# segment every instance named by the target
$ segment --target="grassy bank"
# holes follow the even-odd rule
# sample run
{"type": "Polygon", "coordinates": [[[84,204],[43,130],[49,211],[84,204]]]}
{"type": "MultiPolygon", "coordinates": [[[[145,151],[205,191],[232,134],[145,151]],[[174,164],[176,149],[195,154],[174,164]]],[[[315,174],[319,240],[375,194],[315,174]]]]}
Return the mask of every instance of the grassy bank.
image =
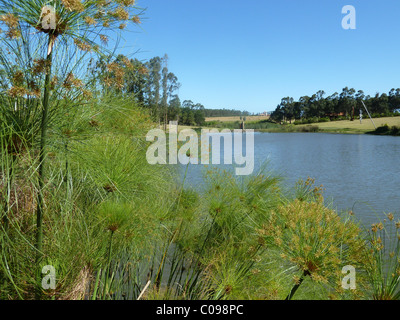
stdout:
{"type": "MultiPolygon", "coordinates": [[[[376,131],[374,125],[370,119],[364,119],[361,124],[359,120],[351,121],[346,120],[340,121],[332,121],[315,123],[304,125],[285,124],[281,125],[268,121],[270,120],[252,121],[245,121],[245,129],[253,129],[260,132],[270,132],[275,133],[284,132],[320,132],[327,133],[350,134],[369,134],[392,135],[398,135],[397,132],[396,127],[400,127],[400,117],[386,117],[384,118],[379,118],[373,119],[375,126],[380,129],[376,131]]],[[[219,129],[240,129],[241,122],[239,121],[231,122],[233,121],[221,121],[215,122],[208,122],[206,126],[212,126],[219,129]]]]}
{"type": "MultiPolygon", "coordinates": [[[[370,119],[364,118],[361,124],[359,120],[350,121],[346,120],[342,121],[335,121],[313,124],[318,126],[321,132],[334,133],[339,133],[360,134],[369,133],[375,130],[374,125],[370,119]]],[[[383,118],[376,118],[372,120],[377,128],[385,125],[392,126],[400,126],[400,117],[387,117],[383,118]]]]}
{"type": "Polygon", "coordinates": [[[400,136],[400,126],[390,126],[386,124],[382,126],[381,126],[375,130],[367,133],[378,135],[385,135],[396,136],[400,136]]]}

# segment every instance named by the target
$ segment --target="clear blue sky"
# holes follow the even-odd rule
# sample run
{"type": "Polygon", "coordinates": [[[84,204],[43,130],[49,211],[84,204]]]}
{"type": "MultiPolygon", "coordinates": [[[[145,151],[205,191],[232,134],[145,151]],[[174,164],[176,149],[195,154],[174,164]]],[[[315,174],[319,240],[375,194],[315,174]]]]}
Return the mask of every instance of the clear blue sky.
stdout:
{"type": "Polygon", "coordinates": [[[189,99],[196,103],[201,103],[207,108],[233,108],[257,113],[274,110],[283,97],[290,96],[296,99],[304,95],[311,95],[322,88],[328,95],[342,90],[346,86],[364,90],[366,94],[382,93],[400,87],[400,0],[275,0],[138,0],[138,5],[147,9],[140,28],[131,28],[131,32],[125,33],[122,45],[124,53],[141,50],[134,56],[141,60],[147,60],[153,57],[168,54],[170,71],[176,74],[182,86],[179,92],[181,100],[189,99]],[[342,8],[346,5],[353,5],[357,11],[357,30],[343,30],[341,22],[343,17],[342,8]]]}

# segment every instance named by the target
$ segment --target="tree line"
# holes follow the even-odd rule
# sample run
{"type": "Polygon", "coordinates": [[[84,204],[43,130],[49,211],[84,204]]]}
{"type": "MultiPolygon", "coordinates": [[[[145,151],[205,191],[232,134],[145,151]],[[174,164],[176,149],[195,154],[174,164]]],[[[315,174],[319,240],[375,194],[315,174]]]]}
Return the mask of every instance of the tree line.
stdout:
{"type": "Polygon", "coordinates": [[[302,96],[297,102],[291,97],[284,97],[271,116],[272,121],[280,122],[305,121],[309,120],[313,122],[346,119],[353,120],[359,117],[360,111],[366,112],[362,103],[363,102],[373,117],[392,116],[398,114],[400,107],[400,88],[396,89],[392,88],[388,94],[384,93],[383,94],[377,93],[373,96],[366,95],[361,89],[357,91],[353,88],[344,87],[340,94],[336,92],[331,95],[326,97],[325,91],[321,90],[311,96],[302,96]]]}
{"type": "Polygon", "coordinates": [[[205,109],[203,105],[199,103],[195,103],[189,100],[181,101],[177,92],[181,86],[176,75],[168,69],[168,56],[159,57],[155,57],[146,62],[141,61],[137,59],[130,59],[123,55],[119,55],[114,59],[108,62],[107,58],[101,59],[93,65],[92,70],[98,80],[96,86],[98,91],[103,92],[116,91],[129,99],[133,99],[142,107],[148,109],[154,121],[165,126],[171,121],[177,121],[182,125],[202,125],[205,121],[205,109]],[[115,82],[121,84],[115,87],[115,82]]]}
{"type": "Polygon", "coordinates": [[[189,100],[181,101],[178,93],[181,86],[177,76],[168,69],[168,55],[152,58],[145,63],[137,59],[130,59],[123,55],[119,55],[111,61],[104,58],[94,63],[91,69],[98,81],[96,85],[99,92],[107,92],[111,90],[115,90],[129,98],[135,99],[141,106],[148,109],[154,121],[165,126],[171,121],[177,121],[181,125],[195,126],[196,125],[201,126],[205,125],[205,117],[214,117],[245,116],[252,115],[248,112],[231,109],[207,109],[200,103],[189,100]],[[110,84],[120,83],[116,88],[110,84]]]}
{"type": "Polygon", "coordinates": [[[247,111],[242,111],[231,109],[227,109],[223,108],[225,109],[206,109],[205,112],[205,116],[208,117],[232,117],[249,116],[252,114],[251,113],[247,111]]]}

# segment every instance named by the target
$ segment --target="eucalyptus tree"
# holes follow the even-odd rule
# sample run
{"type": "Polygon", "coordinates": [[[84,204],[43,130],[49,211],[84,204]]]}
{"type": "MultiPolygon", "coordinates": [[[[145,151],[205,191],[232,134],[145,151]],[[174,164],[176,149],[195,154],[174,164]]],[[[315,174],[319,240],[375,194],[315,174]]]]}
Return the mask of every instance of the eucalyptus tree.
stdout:
{"type": "Polygon", "coordinates": [[[338,94],[336,91],[335,93],[331,95],[326,98],[326,116],[332,117],[333,115],[339,113],[338,110],[338,98],[339,100],[338,94]]]}
{"type": "Polygon", "coordinates": [[[400,89],[391,89],[388,94],[385,93],[381,94],[377,93],[374,97],[365,94],[363,90],[356,91],[354,88],[345,87],[340,94],[336,92],[325,98],[325,92],[321,90],[311,96],[304,96],[300,97],[299,101],[293,101],[290,97],[283,98],[281,102],[271,116],[272,119],[278,122],[282,122],[285,118],[290,121],[291,118],[300,119],[302,118],[307,119],[326,117],[335,118],[341,115],[350,116],[353,121],[357,107],[363,109],[362,102],[364,102],[370,112],[378,116],[383,116],[394,115],[400,111],[400,89]]]}
{"type": "Polygon", "coordinates": [[[163,64],[162,73],[162,97],[161,104],[164,116],[164,125],[166,129],[168,121],[168,117],[169,111],[168,113],[169,101],[173,96],[176,91],[180,88],[180,84],[177,77],[174,73],[170,72],[168,68],[168,59],[169,59],[166,53],[162,59],[163,64]]]}
{"type": "Polygon", "coordinates": [[[365,98],[365,94],[363,90],[358,90],[355,96],[356,100],[359,101],[364,100],[365,98]]]}
{"type": "Polygon", "coordinates": [[[169,103],[169,115],[170,119],[173,119],[179,121],[181,110],[181,103],[180,99],[178,95],[173,95],[169,103]]]}
{"type": "Polygon", "coordinates": [[[162,59],[163,66],[162,71],[162,91],[161,108],[163,111],[163,117],[164,129],[166,130],[167,125],[168,109],[168,73],[169,75],[168,66],[168,56],[166,53],[162,59]]]}
{"type": "Polygon", "coordinates": [[[363,90],[358,90],[355,96],[355,98],[357,102],[357,107],[360,111],[361,110],[364,108],[362,104],[364,102],[365,98],[365,94],[363,90]]]}
{"type": "Polygon", "coordinates": [[[271,117],[271,119],[281,124],[284,119],[285,115],[284,116],[284,111],[280,103],[276,108],[274,112],[272,112],[271,117]]]}
{"type": "Polygon", "coordinates": [[[310,108],[310,99],[312,99],[308,96],[301,96],[299,100],[301,112],[301,117],[308,117],[310,108]]]}
{"type": "Polygon", "coordinates": [[[157,121],[161,122],[160,101],[160,89],[161,85],[160,84],[162,76],[161,77],[162,65],[162,59],[159,57],[154,57],[147,62],[146,67],[148,70],[148,92],[147,90],[148,98],[148,102],[153,112],[154,117],[157,121]]]}
{"type": "Polygon", "coordinates": [[[341,112],[345,112],[346,116],[351,115],[351,118],[353,121],[354,117],[354,109],[356,105],[356,101],[354,96],[356,91],[352,88],[344,87],[340,96],[339,103],[341,112]]]}
{"type": "Polygon", "coordinates": [[[144,105],[145,99],[146,76],[148,71],[142,62],[137,59],[130,59],[131,68],[126,72],[126,92],[133,95],[142,106],[144,105]]]}
{"type": "Polygon", "coordinates": [[[291,97],[286,97],[281,100],[281,108],[283,109],[285,118],[291,122],[289,123],[291,123],[294,117],[294,99],[291,97]]]}
{"type": "Polygon", "coordinates": [[[390,112],[395,112],[400,109],[400,89],[394,89],[393,87],[389,93],[390,112]]]}
{"type": "Polygon", "coordinates": [[[326,113],[326,100],[324,99],[325,91],[321,90],[319,90],[316,94],[316,115],[318,118],[323,117],[326,113]]]}
{"type": "Polygon", "coordinates": [[[194,105],[194,120],[196,124],[197,125],[202,126],[200,125],[204,125],[205,121],[205,111],[204,113],[205,108],[202,104],[198,103],[194,105]]]}
{"type": "Polygon", "coordinates": [[[174,73],[170,72],[169,72],[167,77],[168,83],[168,98],[171,99],[175,96],[175,92],[181,87],[181,85],[178,81],[178,79],[176,75],[174,73]]]}
{"type": "Polygon", "coordinates": [[[389,103],[389,97],[386,93],[382,93],[378,99],[379,102],[378,107],[377,113],[384,115],[388,113],[389,113],[389,108],[390,110],[389,103]]]}

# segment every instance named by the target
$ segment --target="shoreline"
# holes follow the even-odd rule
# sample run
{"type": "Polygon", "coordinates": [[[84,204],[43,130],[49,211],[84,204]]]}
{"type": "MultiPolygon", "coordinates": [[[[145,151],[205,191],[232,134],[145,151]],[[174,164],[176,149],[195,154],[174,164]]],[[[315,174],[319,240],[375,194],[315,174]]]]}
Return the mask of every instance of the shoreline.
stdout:
{"type": "MultiPolygon", "coordinates": [[[[245,122],[245,129],[252,129],[256,132],[279,133],[292,133],[296,132],[303,133],[319,133],[342,134],[354,134],[358,135],[363,134],[387,136],[400,136],[400,117],[384,117],[380,118],[372,118],[373,122],[368,119],[363,121],[364,122],[345,120],[324,122],[305,124],[279,124],[271,122],[268,120],[245,122]]],[[[227,129],[238,129],[239,121],[230,121],[230,118],[224,121],[219,118],[215,126],[196,126],[190,128],[203,129],[216,129],[220,130],[227,129]]],[[[209,121],[211,124],[213,121],[209,121]]]]}
{"type": "MultiPolygon", "coordinates": [[[[334,134],[357,135],[365,135],[386,136],[399,136],[398,134],[394,134],[376,133],[375,131],[365,130],[356,130],[348,129],[350,130],[342,129],[322,129],[319,127],[313,130],[307,130],[306,126],[299,126],[299,128],[295,130],[285,128],[277,129],[254,129],[253,128],[254,132],[265,133],[307,133],[322,134],[320,133],[327,134],[334,134]]],[[[200,126],[180,126],[178,131],[181,132],[182,130],[191,129],[196,131],[206,129],[211,130],[215,129],[220,131],[226,129],[234,130],[228,127],[224,128],[215,128],[200,126]]]]}

